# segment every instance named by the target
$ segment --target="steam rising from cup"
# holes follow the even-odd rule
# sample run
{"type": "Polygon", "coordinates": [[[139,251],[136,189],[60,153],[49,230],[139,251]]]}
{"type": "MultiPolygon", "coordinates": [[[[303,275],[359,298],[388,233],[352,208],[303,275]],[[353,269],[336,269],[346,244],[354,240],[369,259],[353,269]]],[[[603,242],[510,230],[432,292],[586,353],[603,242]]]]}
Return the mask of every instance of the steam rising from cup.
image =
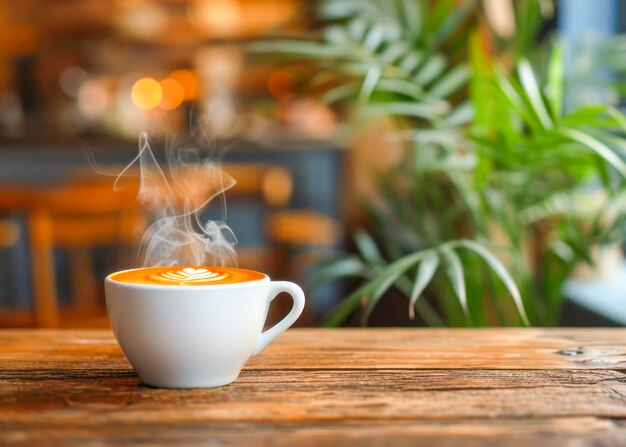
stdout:
{"type": "Polygon", "coordinates": [[[140,246],[139,255],[144,266],[194,265],[237,266],[237,258],[235,249],[236,239],[232,231],[224,221],[207,219],[203,221],[202,217],[210,206],[217,202],[221,202],[223,218],[226,214],[224,193],[236,183],[234,179],[223,171],[215,156],[211,157],[191,141],[173,141],[166,150],[168,171],[167,175],[162,169],[150,145],[147,133],[141,132],[139,139],[139,153],[131,163],[121,172],[116,181],[116,187],[122,177],[129,173],[138,166],[139,182],[138,201],[151,211],[154,219],[143,235],[140,246]]]}

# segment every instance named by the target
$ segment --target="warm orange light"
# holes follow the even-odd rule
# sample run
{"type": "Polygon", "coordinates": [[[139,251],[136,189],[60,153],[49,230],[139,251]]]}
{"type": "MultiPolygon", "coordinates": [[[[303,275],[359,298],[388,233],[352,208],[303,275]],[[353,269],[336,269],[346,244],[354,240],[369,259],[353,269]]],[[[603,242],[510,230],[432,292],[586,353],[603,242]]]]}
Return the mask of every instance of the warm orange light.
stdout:
{"type": "Polygon", "coordinates": [[[172,110],[178,107],[183,102],[184,98],[184,90],[179,82],[170,78],[168,78],[161,81],[160,84],[163,94],[162,101],[161,99],[160,106],[161,108],[167,110],[172,110]]]}
{"type": "Polygon", "coordinates": [[[161,102],[163,98],[163,91],[159,82],[151,78],[142,78],[135,82],[131,91],[131,98],[134,105],[138,108],[144,110],[150,110],[156,108],[161,102]]]}
{"type": "Polygon", "coordinates": [[[77,100],[78,108],[83,115],[91,119],[96,119],[102,116],[105,112],[110,103],[109,91],[107,89],[106,79],[91,79],[82,83],[77,94],[77,100]]]}
{"type": "Polygon", "coordinates": [[[268,90],[272,96],[278,99],[283,100],[287,99],[294,95],[296,86],[295,80],[292,74],[287,71],[282,70],[272,73],[268,79],[267,84],[268,90]]]}
{"type": "Polygon", "coordinates": [[[242,23],[242,4],[237,0],[196,0],[192,3],[189,3],[188,10],[188,16],[191,22],[202,32],[207,35],[216,36],[229,36],[236,35],[240,30],[242,23]]]}
{"type": "Polygon", "coordinates": [[[196,74],[190,70],[186,69],[179,69],[172,72],[167,77],[178,82],[182,87],[184,91],[184,99],[189,100],[196,99],[198,95],[198,82],[196,74]]]}

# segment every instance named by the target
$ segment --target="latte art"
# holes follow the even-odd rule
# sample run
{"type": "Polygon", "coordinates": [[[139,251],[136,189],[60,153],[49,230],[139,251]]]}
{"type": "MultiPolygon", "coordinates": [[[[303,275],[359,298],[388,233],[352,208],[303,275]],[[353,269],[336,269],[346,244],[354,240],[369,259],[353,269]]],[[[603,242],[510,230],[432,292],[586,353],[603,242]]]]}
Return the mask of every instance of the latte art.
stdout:
{"type": "Polygon", "coordinates": [[[261,280],[268,277],[262,273],[245,269],[214,266],[160,266],[134,269],[118,272],[110,275],[110,279],[126,283],[149,285],[168,286],[206,286],[219,285],[261,280]]]}
{"type": "Polygon", "coordinates": [[[150,276],[151,278],[157,281],[172,282],[182,285],[190,283],[207,282],[211,282],[224,280],[228,278],[228,273],[219,273],[211,271],[205,268],[199,268],[187,267],[179,270],[173,270],[162,273],[156,273],[150,276]]]}

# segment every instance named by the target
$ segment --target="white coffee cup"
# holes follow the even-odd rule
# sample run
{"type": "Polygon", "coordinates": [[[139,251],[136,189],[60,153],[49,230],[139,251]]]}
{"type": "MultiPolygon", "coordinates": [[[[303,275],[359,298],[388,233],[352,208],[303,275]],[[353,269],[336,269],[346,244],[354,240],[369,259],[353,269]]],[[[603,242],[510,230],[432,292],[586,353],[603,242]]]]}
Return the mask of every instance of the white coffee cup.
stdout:
{"type": "Polygon", "coordinates": [[[151,386],[167,388],[217,387],[231,383],[236,379],[247,360],[259,352],[294,323],[303,311],[305,300],[303,290],[292,282],[272,281],[266,274],[262,279],[231,284],[199,285],[170,285],[136,284],[118,281],[111,278],[112,274],[105,279],[105,292],[108,316],[115,336],[124,353],[143,382],[151,386]],[[276,326],[262,332],[271,301],[281,292],[289,293],[293,300],[293,308],[276,326]]]}

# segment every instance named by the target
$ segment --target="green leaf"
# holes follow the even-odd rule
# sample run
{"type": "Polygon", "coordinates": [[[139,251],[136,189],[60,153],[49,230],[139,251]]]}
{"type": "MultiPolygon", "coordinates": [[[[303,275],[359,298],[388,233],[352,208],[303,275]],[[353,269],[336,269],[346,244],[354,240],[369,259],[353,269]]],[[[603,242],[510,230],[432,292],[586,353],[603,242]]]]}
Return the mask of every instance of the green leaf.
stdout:
{"type": "Polygon", "coordinates": [[[436,98],[444,98],[453,93],[465,84],[469,78],[470,72],[469,67],[462,65],[449,70],[436,84],[435,83],[429,91],[429,95],[436,98]]]}
{"type": "Polygon", "coordinates": [[[437,0],[437,1],[427,4],[429,9],[428,14],[429,18],[428,23],[431,27],[428,31],[432,33],[439,29],[444,22],[447,17],[451,14],[453,10],[456,6],[456,0],[437,0]]]}
{"type": "Polygon", "coordinates": [[[552,116],[556,122],[561,118],[561,112],[563,105],[564,56],[562,47],[558,44],[553,46],[549,61],[547,81],[544,91],[546,97],[552,113],[552,116]]]}
{"type": "Polygon", "coordinates": [[[553,123],[548,113],[542,97],[533,71],[527,60],[521,60],[518,65],[518,73],[521,84],[524,89],[524,93],[528,100],[535,115],[538,119],[544,129],[549,129],[553,127],[553,123]]]}
{"type": "Polygon", "coordinates": [[[346,1],[330,1],[322,2],[319,12],[320,16],[324,18],[331,19],[336,19],[350,17],[359,12],[359,3],[352,0],[348,0],[346,1]]]}
{"type": "Polygon", "coordinates": [[[459,194],[460,198],[472,219],[474,224],[479,231],[485,231],[485,221],[486,217],[479,198],[479,192],[470,182],[470,176],[456,169],[448,169],[446,173],[459,194]]]}
{"type": "Polygon", "coordinates": [[[361,76],[366,77],[371,68],[372,64],[368,62],[347,62],[342,64],[337,65],[335,68],[339,73],[344,73],[351,76],[361,76]]]}
{"type": "Polygon", "coordinates": [[[560,191],[547,195],[538,202],[531,205],[524,209],[520,210],[519,215],[520,219],[524,224],[529,225],[534,224],[542,220],[560,215],[565,214],[572,210],[573,204],[573,196],[577,190],[568,190],[566,191],[560,191]]]}
{"type": "MultiPolygon", "coordinates": [[[[463,141],[462,136],[448,129],[441,129],[420,130],[422,129],[413,131],[397,133],[396,136],[397,140],[402,141],[415,141],[421,145],[430,144],[437,144],[437,145],[458,147],[461,143],[463,141]]],[[[447,160],[443,162],[447,168],[447,160]]]]}
{"type": "Polygon", "coordinates": [[[410,295],[409,308],[409,315],[412,320],[415,316],[415,305],[426,287],[430,282],[434,275],[439,265],[439,258],[435,252],[430,251],[425,254],[423,259],[419,265],[414,285],[410,295]]]}
{"type": "Polygon", "coordinates": [[[361,325],[365,326],[373,310],[383,295],[407,270],[421,259],[427,252],[418,252],[418,253],[406,256],[396,261],[383,270],[371,284],[371,289],[372,293],[370,297],[361,319],[361,325]]]}
{"type": "Polygon", "coordinates": [[[578,143],[591,150],[597,154],[613,167],[624,177],[626,177],[626,165],[618,155],[610,148],[592,136],[581,131],[574,129],[562,127],[563,128],[556,129],[556,133],[561,135],[570,140],[578,143]]]}
{"type": "Polygon", "coordinates": [[[364,38],[367,27],[367,23],[363,20],[358,18],[350,21],[348,25],[348,30],[351,37],[354,42],[362,42],[364,38]]]}
{"type": "Polygon", "coordinates": [[[591,106],[586,106],[580,107],[570,113],[562,118],[561,123],[573,126],[585,125],[591,122],[599,116],[607,112],[608,107],[604,105],[593,105],[591,106]]]}
{"type": "Polygon", "coordinates": [[[576,255],[569,245],[562,241],[557,239],[551,242],[549,247],[552,252],[563,262],[567,264],[572,262],[576,257],[576,255]]]}
{"type": "Polygon", "coordinates": [[[376,244],[372,238],[369,234],[363,231],[359,231],[354,237],[354,241],[356,245],[358,251],[362,257],[367,262],[372,265],[379,265],[385,261],[378,249],[376,244]]]}
{"type": "Polygon", "coordinates": [[[458,106],[447,116],[439,123],[439,126],[446,128],[450,127],[450,128],[462,126],[470,123],[474,117],[474,108],[471,102],[468,101],[463,103],[458,106]]]}
{"type": "Polygon", "coordinates": [[[423,91],[420,86],[412,82],[400,79],[380,79],[376,88],[377,91],[384,92],[388,92],[407,96],[418,101],[422,101],[424,96],[423,91]]]}
{"type": "Polygon", "coordinates": [[[379,80],[381,76],[381,69],[376,66],[372,66],[368,71],[361,88],[358,99],[359,103],[363,105],[367,103],[379,80]]]}
{"type": "Polygon", "coordinates": [[[500,71],[496,71],[496,81],[500,91],[508,103],[519,116],[531,126],[540,125],[536,117],[530,115],[522,98],[505,74],[500,71]]]}
{"type": "Polygon", "coordinates": [[[356,95],[358,88],[357,84],[351,83],[345,83],[347,84],[340,85],[329,90],[324,93],[321,98],[321,101],[327,104],[332,104],[350,97],[356,95]]]}
{"type": "Polygon", "coordinates": [[[616,123],[620,127],[622,131],[626,131],[626,118],[623,113],[614,107],[608,107],[606,111],[606,112],[616,123]]]}
{"type": "Polygon", "coordinates": [[[363,42],[363,46],[371,52],[373,52],[379,47],[383,40],[384,36],[384,31],[382,27],[374,24],[367,33],[363,42]]]}
{"type": "Polygon", "coordinates": [[[344,26],[329,26],[323,30],[323,40],[329,43],[336,45],[343,45],[349,42],[349,39],[344,26]]]}
{"type": "Polygon", "coordinates": [[[403,58],[398,66],[408,73],[413,73],[414,71],[419,65],[423,59],[424,55],[418,51],[414,51],[409,53],[403,58]]]}
{"type": "Polygon", "coordinates": [[[336,326],[342,323],[353,313],[357,310],[360,305],[362,299],[370,294],[375,293],[377,297],[376,301],[371,305],[372,309],[381,295],[407,270],[413,265],[423,256],[423,252],[418,252],[399,259],[382,270],[376,278],[362,286],[343,300],[329,312],[322,323],[324,327],[336,326]]]}
{"type": "Polygon", "coordinates": [[[447,111],[448,107],[447,103],[441,102],[431,104],[427,103],[401,102],[391,102],[387,103],[382,103],[370,104],[365,111],[367,115],[388,115],[409,116],[429,120],[433,120],[447,111]]]}
{"type": "Polygon", "coordinates": [[[401,56],[406,55],[409,50],[410,52],[408,45],[403,41],[398,41],[400,42],[395,42],[389,45],[383,52],[379,54],[378,59],[384,64],[391,64],[398,60],[401,56]]]}
{"type": "Polygon", "coordinates": [[[406,27],[407,33],[411,38],[413,42],[421,35],[422,31],[424,16],[423,6],[422,2],[416,1],[410,1],[400,0],[399,4],[402,9],[403,16],[406,27]]]}
{"type": "Polygon", "coordinates": [[[435,47],[439,46],[458,30],[463,21],[467,19],[473,12],[475,7],[472,1],[466,1],[459,5],[455,5],[445,16],[445,20],[437,28],[433,42],[435,47]]]}
{"type": "Polygon", "coordinates": [[[462,263],[458,255],[448,246],[444,245],[440,249],[441,254],[447,265],[447,273],[453,289],[466,315],[468,315],[467,297],[466,288],[462,263]]]}
{"type": "Polygon", "coordinates": [[[358,276],[363,276],[367,268],[360,259],[352,256],[346,258],[340,259],[332,263],[319,268],[312,274],[308,281],[308,288],[314,289],[323,284],[340,278],[358,276]]]}
{"type": "Polygon", "coordinates": [[[472,240],[462,240],[453,243],[453,245],[469,249],[480,255],[502,281],[512,297],[517,307],[517,309],[525,325],[529,326],[529,323],[523,303],[520,292],[515,282],[506,268],[496,256],[490,251],[480,244],[472,240]]]}
{"type": "Polygon", "coordinates": [[[415,76],[415,82],[423,86],[429,83],[443,72],[446,67],[446,61],[444,57],[440,55],[436,54],[436,55],[431,56],[419,70],[415,76]]]}
{"type": "Polygon", "coordinates": [[[515,1],[511,3],[515,6],[516,29],[517,31],[514,37],[515,50],[518,56],[528,54],[532,47],[536,45],[534,41],[537,35],[538,28],[541,22],[540,5],[541,0],[527,0],[523,1],[515,1]]]}
{"type": "Polygon", "coordinates": [[[321,43],[303,40],[272,40],[274,41],[255,42],[248,45],[247,48],[249,51],[263,53],[283,53],[304,58],[323,59],[342,59],[349,58],[352,54],[349,48],[344,46],[328,45],[321,43]]]}

